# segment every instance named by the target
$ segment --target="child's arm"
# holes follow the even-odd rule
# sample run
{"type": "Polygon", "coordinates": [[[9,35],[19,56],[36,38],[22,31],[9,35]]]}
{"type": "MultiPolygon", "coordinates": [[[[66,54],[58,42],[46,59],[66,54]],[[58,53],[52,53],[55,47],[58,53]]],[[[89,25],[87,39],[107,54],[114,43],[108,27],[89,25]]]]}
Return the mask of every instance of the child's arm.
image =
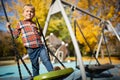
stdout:
{"type": "Polygon", "coordinates": [[[10,26],[12,25],[8,22],[6,24],[7,31],[10,33],[10,28],[12,32],[12,33],[14,37],[14,38],[18,38],[21,31],[20,29],[19,31],[19,26],[17,26],[17,28],[13,30],[13,28],[12,30],[10,26]]]}

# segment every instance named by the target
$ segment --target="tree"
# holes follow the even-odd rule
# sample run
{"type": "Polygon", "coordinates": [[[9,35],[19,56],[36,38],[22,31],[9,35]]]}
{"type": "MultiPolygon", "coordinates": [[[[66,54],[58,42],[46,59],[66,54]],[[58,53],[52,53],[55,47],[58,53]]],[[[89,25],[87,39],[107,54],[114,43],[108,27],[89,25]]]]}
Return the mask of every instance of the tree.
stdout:
{"type": "MultiPolygon", "coordinates": [[[[0,38],[0,45],[1,43],[0,48],[0,57],[9,56],[14,56],[15,54],[15,53],[11,39],[10,35],[8,33],[1,31],[0,32],[0,36],[3,36],[1,37],[0,38]]],[[[15,43],[18,44],[19,52],[24,53],[27,53],[25,52],[24,51],[22,47],[21,49],[21,46],[22,44],[16,41],[15,43]]]]}

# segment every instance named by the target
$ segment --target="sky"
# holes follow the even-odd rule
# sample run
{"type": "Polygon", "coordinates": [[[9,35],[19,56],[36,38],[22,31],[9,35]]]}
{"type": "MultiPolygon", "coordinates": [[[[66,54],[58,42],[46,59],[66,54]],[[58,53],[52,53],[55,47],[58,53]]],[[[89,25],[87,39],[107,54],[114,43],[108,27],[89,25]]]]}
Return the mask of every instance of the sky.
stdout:
{"type": "MultiPolygon", "coordinates": [[[[5,27],[6,25],[6,21],[2,21],[1,23],[0,21],[0,30],[5,31],[7,31],[6,27],[5,27]]],[[[1,7],[0,5],[0,16],[5,16],[3,9],[2,5],[1,7]]],[[[6,2],[10,4],[11,4],[11,0],[3,0],[4,4],[6,2]]],[[[7,12],[8,17],[12,15],[14,14],[10,12],[8,12],[10,13],[7,12]]],[[[1,5],[1,1],[0,3],[1,5]]]]}
{"type": "MultiPolygon", "coordinates": [[[[6,23],[2,21],[1,23],[0,21],[0,30],[6,31],[5,24],[6,23]]],[[[4,16],[4,13],[2,9],[0,12],[0,16],[4,16]]]]}
{"type": "MultiPolygon", "coordinates": [[[[7,30],[5,26],[7,21],[3,21],[1,22],[0,23],[0,30],[5,31],[7,30]]],[[[4,16],[4,14],[3,10],[1,11],[0,12],[0,16],[4,16]]],[[[12,13],[7,13],[9,18],[10,15],[12,15],[12,13]]]]}

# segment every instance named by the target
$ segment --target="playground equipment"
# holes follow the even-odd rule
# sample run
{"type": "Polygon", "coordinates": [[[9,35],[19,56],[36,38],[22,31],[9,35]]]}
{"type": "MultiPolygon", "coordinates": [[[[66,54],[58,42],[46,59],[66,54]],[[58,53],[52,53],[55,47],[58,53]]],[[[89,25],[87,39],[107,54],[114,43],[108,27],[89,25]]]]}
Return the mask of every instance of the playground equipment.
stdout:
{"type": "MultiPolygon", "coordinates": [[[[68,49],[67,48],[68,44],[64,42],[59,39],[52,33],[50,33],[50,35],[46,37],[47,42],[48,46],[52,51],[55,55],[57,58],[58,56],[58,58],[61,62],[65,61],[66,58],[69,53],[68,54],[68,49]]],[[[50,56],[50,58],[53,64],[54,63],[58,61],[52,56],[50,56]]]]}
{"type": "MultiPolygon", "coordinates": [[[[116,67],[113,65],[112,64],[108,50],[106,42],[105,42],[107,51],[109,59],[109,60],[111,64],[100,64],[100,63],[97,58],[98,58],[98,55],[100,47],[101,42],[99,43],[98,50],[97,51],[97,55],[95,52],[94,54],[91,48],[84,35],[82,32],[82,30],[81,30],[79,25],[78,24],[76,20],[75,19],[75,24],[74,25],[78,27],[80,32],[81,32],[82,35],[85,40],[86,43],[90,49],[91,54],[92,54],[95,59],[97,63],[97,65],[90,65],[90,64],[85,66],[85,71],[89,73],[90,74],[91,74],[90,78],[91,76],[91,80],[93,80],[94,76],[97,74],[103,73],[102,72],[110,69],[116,67]]],[[[71,4],[64,1],[62,1],[63,3],[71,7],[72,6],[73,6],[73,10],[72,8],[73,11],[76,10],[80,11],[86,14],[91,16],[92,17],[97,19],[100,20],[100,24],[102,21],[102,24],[104,27],[102,27],[102,33],[101,31],[102,35],[102,39],[103,39],[104,33],[105,26],[107,26],[108,31],[111,31],[112,30],[115,34],[119,41],[120,41],[120,37],[119,36],[115,30],[110,22],[111,21],[106,20],[108,21],[105,21],[91,14],[90,13],[83,10],[77,7],[72,5],[71,4]]],[[[104,42],[105,40],[105,39],[104,37],[104,42]]],[[[77,68],[79,68],[78,65],[77,68]]],[[[101,38],[100,40],[101,41],[101,38]]]]}
{"type": "MultiPolygon", "coordinates": [[[[113,66],[115,65],[109,64],[101,64],[97,58],[94,52],[93,52],[91,47],[87,41],[80,27],[77,22],[76,20],[75,23],[76,24],[75,27],[76,25],[79,29],[79,30],[81,33],[86,43],[90,49],[91,54],[95,59],[97,63],[98,64],[94,64],[90,65],[92,64],[85,65],[85,71],[89,73],[90,75],[90,79],[93,80],[93,77],[94,79],[95,75],[98,75],[104,71],[108,70],[115,67],[113,66]]],[[[113,76],[109,74],[108,76],[108,73],[106,77],[111,77],[113,76]]],[[[110,55],[109,57],[108,55],[110,62],[111,63],[110,55]]],[[[80,68],[76,65],[76,66],[78,69],[80,68]]],[[[107,47],[106,48],[108,51],[107,47]]],[[[105,73],[104,75],[106,75],[105,73]]],[[[109,53],[108,54],[109,56],[109,53]]]]}
{"type": "Polygon", "coordinates": [[[81,55],[77,41],[74,34],[72,30],[72,27],[68,18],[63,7],[62,2],[63,1],[57,0],[53,0],[53,2],[51,3],[53,3],[50,8],[48,14],[45,24],[44,28],[43,33],[45,36],[48,26],[51,15],[53,15],[59,12],[61,12],[62,15],[64,19],[67,26],[69,32],[74,46],[75,52],[78,58],[78,60],[79,66],[81,70],[82,78],[84,80],[86,80],[86,76],[85,71],[83,64],[82,58],[81,55]]]}

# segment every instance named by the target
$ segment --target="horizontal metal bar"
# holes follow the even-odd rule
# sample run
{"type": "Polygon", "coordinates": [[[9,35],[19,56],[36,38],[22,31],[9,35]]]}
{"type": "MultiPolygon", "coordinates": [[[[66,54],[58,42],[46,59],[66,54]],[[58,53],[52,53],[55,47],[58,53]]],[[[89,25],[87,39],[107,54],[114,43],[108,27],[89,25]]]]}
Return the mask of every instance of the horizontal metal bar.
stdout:
{"type": "MultiPolygon", "coordinates": [[[[101,21],[102,19],[94,15],[89,12],[86,11],[82,9],[77,7],[78,6],[74,6],[76,10],[80,11],[86,14],[91,16],[92,17],[97,19],[101,21]]],[[[71,7],[72,6],[74,5],[70,3],[65,1],[61,0],[62,3],[71,7]]]]}

